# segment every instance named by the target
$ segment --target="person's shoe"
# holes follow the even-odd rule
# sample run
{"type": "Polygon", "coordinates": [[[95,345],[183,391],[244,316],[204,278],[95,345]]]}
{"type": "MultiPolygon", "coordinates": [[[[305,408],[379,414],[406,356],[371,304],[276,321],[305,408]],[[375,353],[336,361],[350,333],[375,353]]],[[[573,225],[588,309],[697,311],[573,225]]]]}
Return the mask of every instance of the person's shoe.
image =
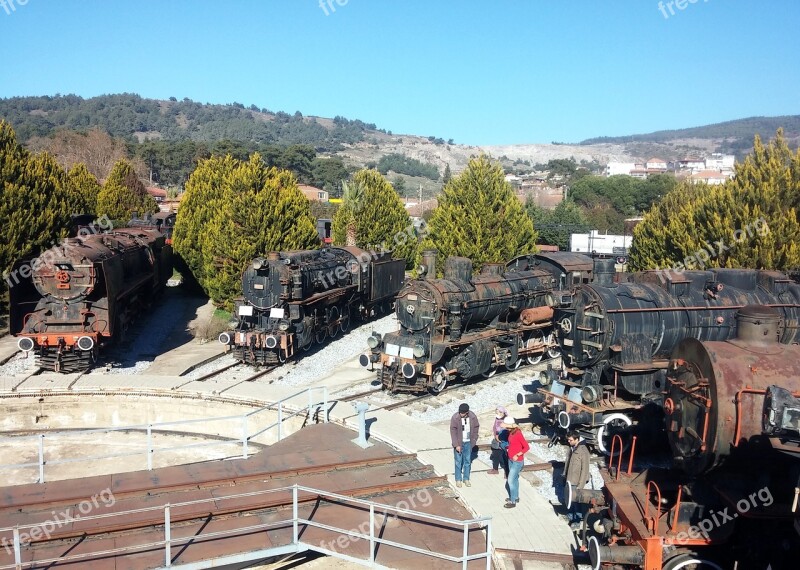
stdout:
{"type": "Polygon", "coordinates": [[[456,487],[462,487],[462,482],[460,481],[456,481],[456,487]]]}
{"type": "Polygon", "coordinates": [[[492,469],[487,471],[487,473],[491,475],[498,474],[499,472],[499,470],[495,469],[492,469]]]}
{"type": "Polygon", "coordinates": [[[471,484],[469,480],[464,480],[464,485],[467,487],[471,487],[471,484]]]}
{"type": "Polygon", "coordinates": [[[516,503],[512,502],[508,501],[510,502],[506,502],[504,505],[505,508],[514,508],[516,507],[516,503]]]}
{"type": "Polygon", "coordinates": [[[570,529],[574,532],[580,532],[582,528],[582,524],[579,522],[574,522],[570,523],[570,529]]]}

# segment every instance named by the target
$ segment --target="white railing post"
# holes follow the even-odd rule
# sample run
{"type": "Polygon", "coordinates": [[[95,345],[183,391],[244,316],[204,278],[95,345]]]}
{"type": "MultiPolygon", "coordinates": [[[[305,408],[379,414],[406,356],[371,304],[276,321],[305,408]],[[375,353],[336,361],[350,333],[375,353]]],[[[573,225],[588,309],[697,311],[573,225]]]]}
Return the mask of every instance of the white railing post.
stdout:
{"type": "Polygon", "coordinates": [[[153,456],[152,433],[152,424],[148,423],[147,428],[147,470],[149,471],[153,469],[153,456]]]}
{"type": "Polygon", "coordinates": [[[370,556],[369,560],[371,565],[374,565],[375,561],[375,536],[374,532],[375,528],[374,515],[374,503],[370,502],[370,556]]]}
{"type": "Polygon", "coordinates": [[[469,524],[464,522],[463,529],[464,533],[463,546],[463,551],[462,566],[463,570],[467,570],[468,561],[467,556],[468,558],[468,530],[469,524]]]}
{"type": "Polygon", "coordinates": [[[491,570],[491,562],[492,558],[491,553],[492,538],[491,533],[491,520],[488,520],[486,526],[486,570],[491,570]]]}
{"type": "Polygon", "coordinates": [[[294,484],[292,489],[293,503],[292,510],[293,508],[293,544],[296,545],[299,543],[298,520],[298,485],[294,484]]]}
{"type": "Polygon", "coordinates": [[[312,398],[313,389],[309,388],[307,391],[308,397],[308,422],[310,425],[313,419],[312,398]]]}
{"type": "Polygon", "coordinates": [[[19,532],[19,528],[17,524],[13,530],[13,542],[15,565],[17,570],[21,569],[21,546],[19,532]]]}
{"type": "Polygon", "coordinates": [[[39,434],[38,443],[38,451],[39,473],[39,483],[41,484],[45,482],[44,475],[44,434],[39,434]]]}
{"type": "Polygon", "coordinates": [[[171,566],[171,527],[170,504],[166,503],[164,510],[164,518],[165,524],[164,528],[165,536],[165,566],[171,566]]]}
{"type": "Polygon", "coordinates": [[[278,405],[278,441],[281,441],[283,436],[283,404],[281,400],[278,405]]]}
{"type": "Polygon", "coordinates": [[[248,416],[243,414],[242,419],[242,458],[247,460],[248,456],[248,416]]]}
{"type": "Polygon", "coordinates": [[[323,386],[323,423],[328,423],[328,393],[327,386],[323,386]]]}

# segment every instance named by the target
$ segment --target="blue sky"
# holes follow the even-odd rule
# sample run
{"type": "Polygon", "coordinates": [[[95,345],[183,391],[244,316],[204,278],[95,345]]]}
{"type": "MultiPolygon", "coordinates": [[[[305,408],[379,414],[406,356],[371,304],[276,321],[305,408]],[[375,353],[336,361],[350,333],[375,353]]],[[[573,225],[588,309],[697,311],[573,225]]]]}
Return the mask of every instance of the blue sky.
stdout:
{"type": "Polygon", "coordinates": [[[537,1],[351,0],[105,0],[0,0],[0,97],[75,93],[84,97],[129,91],[151,98],[186,97],[202,102],[255,104],[276,111],[331,117],[338,115],[373,123],[395,133],[433,135],[465,144],[494,144],[574,142],[593,136],[613,136],[700,125],[756,115],[800,114],[800,1],[676,0],[537,1]]]}

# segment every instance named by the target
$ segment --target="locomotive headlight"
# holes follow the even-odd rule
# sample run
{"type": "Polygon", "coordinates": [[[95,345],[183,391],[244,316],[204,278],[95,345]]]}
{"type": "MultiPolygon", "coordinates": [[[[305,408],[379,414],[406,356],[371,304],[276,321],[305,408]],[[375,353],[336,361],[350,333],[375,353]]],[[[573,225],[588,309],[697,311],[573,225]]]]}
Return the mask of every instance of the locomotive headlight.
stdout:
{"type": "Polygon", "coordinates": [[[263,258],[258,257],[253,260],[252,265],[253,269],[258,270],[262,269],[265,266],[266,262],[263,258]]]}
{"type": "Polygon", "coordinates": [[[23,351],[26,352],[32,351],[35,345],[33,340],[27,337],[23,337],[18,340],[18,348],[23,351]]]}
{"type": "Polygon", "coordinates": [[[219,335],[218,339],[221,344],[225,345],[229,345],[231,342],[231,336],[228,332],[224,332],[219,335]]]}
{"type": "Polygon", "coordinates": [[[91,337],[87,336],[83,336],[77,339],[77,345],[80,350],[87,351],[91,350],[94,346],[94,341],[91,337]]]}
{"type": "Polygon", "coordinates": [[[541,371],[539,377],[540,384],[543,386],[548,386],[550,383],[550,377],[547,371],[541,371]]]}
{"type": "Polygon", "coordinates": [[[290,323],[288,321],[282,320],[279,324],[278,326],[279,330],[286,332],[290,327],[290,323]]]}
{"type": "Polygon", "coordinates": [[[271,335],[266,337],[265,342],[266,347],[270,349],[275,348],[277,345],[277,338],[271,335]]]}
{"type": "Polygon", "coordinates": [[[378,333],[373,333],[367,340],[368,347],[372,349],[376,348],[380,345],[381,341],[381,335],[378,333]]]}
{"type": "Polygon", "coordinates": [[[407,362],[402,365],[401,370],[403,377],[410,380],[416,375],[416,369],[414,365],[408,362],[407,362]]]}
{"type": "Polygon", "coordinates": [[[413,349],[413,353],[416,358],[422,358],[425,354],[425,350],[423,345],[419,344],[416,344],[413,349]]]}

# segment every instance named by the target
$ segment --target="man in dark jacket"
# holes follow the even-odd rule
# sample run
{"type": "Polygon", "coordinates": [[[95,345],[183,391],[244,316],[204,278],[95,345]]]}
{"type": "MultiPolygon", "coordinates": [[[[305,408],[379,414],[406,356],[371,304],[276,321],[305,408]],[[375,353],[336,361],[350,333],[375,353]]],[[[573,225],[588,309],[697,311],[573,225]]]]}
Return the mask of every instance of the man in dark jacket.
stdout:
{"type": "Polygon", "coordinates": [[[471,463],[473,450],[477,449],[476,445],[479,431],[479,424],[477,416],[469,410],[468,404],[462,403],[459,407],[458,412],[452,416],[450,424],[451,440],[454,452],[456,486],[461,488],[463,479],[465,486],[471,486],[470,480],[471,463]]]}
{"type": "MultiPolygon", "coordinates": [[[[566,493],[566,483],[570,483],[574,489],[582,489],[587,488],[590,480],[589,464],[590,454],[587,446],[576,431],[570,431],[567,435],[567,441],[570,447],[564,468],[565,486],[566,493]]],[[[582,509],[573,501],[567,514],[573,528],[578,527],[583,517],[582,509]]]]}

